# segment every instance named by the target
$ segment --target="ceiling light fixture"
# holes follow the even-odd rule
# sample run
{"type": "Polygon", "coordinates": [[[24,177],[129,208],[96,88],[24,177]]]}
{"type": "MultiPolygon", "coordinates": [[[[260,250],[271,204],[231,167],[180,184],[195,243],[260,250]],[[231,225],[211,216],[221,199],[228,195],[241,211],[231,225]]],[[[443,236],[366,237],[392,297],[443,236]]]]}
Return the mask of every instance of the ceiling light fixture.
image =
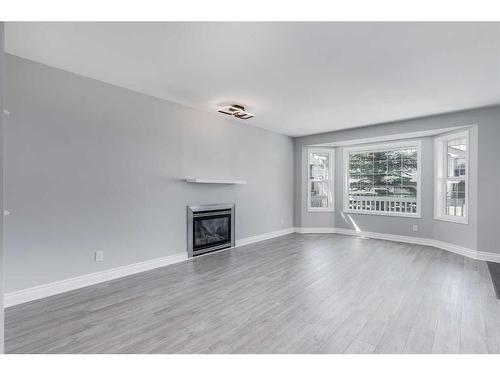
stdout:
{"type": "Polygon", "coordinates": [[[233,105],[225,106],[218,109],[218,112],[228,115],[231,115],[237,118],[246,120],[247,119],[253,118],[254,116],[253,114],[246,111],[245,110],[243,106],[234,104],[233,105]]]}

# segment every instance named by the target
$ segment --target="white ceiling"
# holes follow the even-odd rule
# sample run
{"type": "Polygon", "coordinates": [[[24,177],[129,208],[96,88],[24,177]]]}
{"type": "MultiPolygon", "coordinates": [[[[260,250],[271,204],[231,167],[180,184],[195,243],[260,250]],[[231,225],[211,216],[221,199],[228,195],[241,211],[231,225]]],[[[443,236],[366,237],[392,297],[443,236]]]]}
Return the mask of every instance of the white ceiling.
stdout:
{"type": "Polygon", "coordinates": [[[295,136],[360,126],[500,103],[500,23],[6,23],[6,52],[99,80],[206,111],[215,112],[219,106],[233,103],[242,104],[257,117],[243,123],[295,136]]]}

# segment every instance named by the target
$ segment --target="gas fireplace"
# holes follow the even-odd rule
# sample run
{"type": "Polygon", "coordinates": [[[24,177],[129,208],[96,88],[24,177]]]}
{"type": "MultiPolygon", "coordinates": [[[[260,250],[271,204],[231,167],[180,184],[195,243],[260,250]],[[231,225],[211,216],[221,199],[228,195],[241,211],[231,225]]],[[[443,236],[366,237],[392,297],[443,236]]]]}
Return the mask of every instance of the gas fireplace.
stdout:
{"type": "Polygon", "coordinates": [[[234,204],[216,204],[212,205],[188,206],[187,211],[187,240],[188,256],[191,257],[234,246],[234,238],[235,222],[234,214],[235,208],[234,204]]]}

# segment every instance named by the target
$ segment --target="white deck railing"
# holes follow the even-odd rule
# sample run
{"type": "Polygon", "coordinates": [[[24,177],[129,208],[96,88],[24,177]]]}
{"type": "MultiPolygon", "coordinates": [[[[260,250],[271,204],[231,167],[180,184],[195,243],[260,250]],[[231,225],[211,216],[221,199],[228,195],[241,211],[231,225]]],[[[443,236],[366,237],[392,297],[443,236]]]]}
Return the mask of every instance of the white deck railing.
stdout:
{"type": "Polygon", "coordinates": [[[350,196],[349,199],[348,206],[349,210],[353,210],[379,212],[396,213],[417,214],[417,198],[393,197],[358,196],[350,196]]]}
{"type": "Polygon", "coordinates": [[[315,208],[326,207],[328,198],[327,196],[312,196],[311,199],[311,207],[315,208]]]}

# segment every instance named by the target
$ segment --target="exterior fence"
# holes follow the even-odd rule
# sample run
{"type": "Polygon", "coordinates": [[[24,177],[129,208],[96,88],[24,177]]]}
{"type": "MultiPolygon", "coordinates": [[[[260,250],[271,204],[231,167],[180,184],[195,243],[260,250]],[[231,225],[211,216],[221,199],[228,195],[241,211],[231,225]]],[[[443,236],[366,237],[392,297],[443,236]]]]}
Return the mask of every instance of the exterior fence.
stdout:
{"type": "Polygon", "coordinates": [[[363,196],[350,196],[348,206],[349,210],[369,211],[380,212],[402,213],[413,214],[417,214],[417,199],[412,197],[385,197],[363,196]]]}

